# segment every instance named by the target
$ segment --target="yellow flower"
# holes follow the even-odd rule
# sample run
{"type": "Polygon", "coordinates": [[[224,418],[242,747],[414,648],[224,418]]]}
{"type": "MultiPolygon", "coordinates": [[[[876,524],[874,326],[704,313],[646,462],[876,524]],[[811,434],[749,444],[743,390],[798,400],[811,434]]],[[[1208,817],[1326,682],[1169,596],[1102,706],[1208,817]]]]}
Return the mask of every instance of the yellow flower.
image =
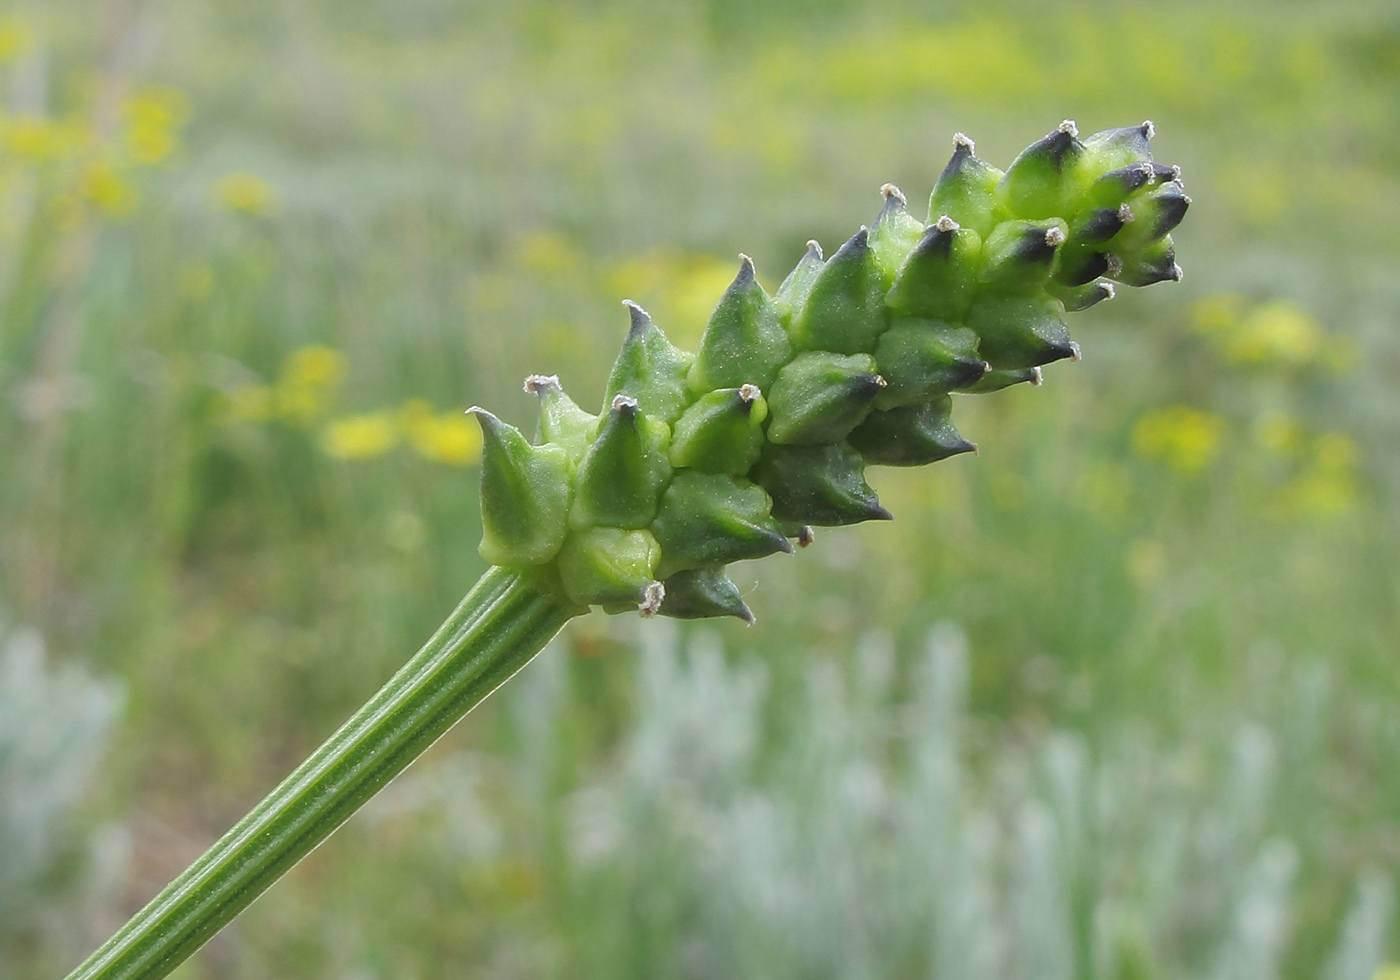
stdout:
{"type": "Polygon", "coordinates": [[[344,416],[330,421],[322,432],[320,441],[323,451],[332,457],[348,460],[363,460],[382,455],[393,449],[399,439],[399,432],[391,415],[386,412],[378,411],[363,414],[344,416]]]}
{"type": "Polygon", "coordinates": [[[149,87],[123,102],[122,108],[127,124],[125,138],[128,150],[133,160],[141,164],[154,165],[163,161],[172,154],[177,144],[175,132],[188,116],[188,103],[182,93],[174,89],[158,87],[149,87]]]}
{"type": "Polygon", "coordinates": [[[313,345],[300,348],[289,355],[284,363],[283,372],[277,386],[277,405],[279,414],[291,424],[307,426],[330,410],[334,402],[345,373],[344,355],[326,346],[313,345]]]}
{"type": "Polygon", "coordinates": [[[1323,334],[1319,324],[1305,309],[1290,301],[1280,300],[1260,305],[1248,314],[1221,347],[1226,359],[1235,363],[1297,365],[1307,364],[1316,358],[1323,344],[1323,334]]]}
{"type": "Polygon", "coordinates": [[[1200,335],[1211,338],[1218,338],[1231,332],[1238,323],[1242,315],[1245,304],[1243,297],[1230,293],[1218,293],[1200,299],[1192,307],[1192,328],[1200,335]]]}
{"type": "Polygon", "coordinates": [[[1180,473],[1193,474],[1205,469],[1218,456],[1225,422],[1217,415],[1187,406],[1172,406],[1147,413],[1135,425],[1132,432],[1132,447],[1140,456],[1162,460],[1180,473]]]}
{"type": "Polygon", "coordinates": [[[215,204],[220,211],[241,212],[257,216],[267,216],[279,209],[280,201],[276,189],[264,179],[250,172],[236,172],[225,175],[214,183],[215,204]]]}
{"type": "Polygon", "coordinates": [[[61,123],[47,118],[23,116],[6,120],[3,131],[5,150],[17,158],[33,162],[48,162],[72,158],[81,152],[90,139],[90,134],[70,123],[61,123]]]}
{"type": "Polygon", "coordinates": [[[138,196],[127,180],[105,161],[92,161],[85,168],[79,185],[82,193],[106,215],[119,218],[130,214],[136,207],[138,196]]]}
{"type": "Polygon", "coordinates": [[[0,63],[8,62],[21,53],[28,49],[31,43],[31,35],[25,24],[15,17],[7,17],[0,21],[0,63]]]}
{"type": "Polygon", "coordinates": [[[565,236],[556,232],[539,232],[524,237],[518,245],[518,262],[526,270],[545,276],[555,276],[568,273],[578,267],[582,261],[582,255],[565,236]]]}
{"type": "Polygon", "coordinates": [[[314,386],[335,386],[343,380],[346,370],[344,355],[333,348],[322,345],[308,345],[293,351],[284,362],[283,377],[290,384],[314,386]]]}
{"type": "Polygon", "coordinates": [[[400,424],[410,446],[424,458],[437,462],[460,466],[470,466],[480,459],[482,444],[479,426],[465,415],[454,412],[438,414],[423,400],[415,399],[406,403],[400,410],[400,424]]]}
{"type": "Polygon", "coordinates": [[[1281,496],[1282,509],[1285,516],[1327,520],[1343,517],[1355,509],[1358,493],[1357,483],[1350,472],[1327,471],[1315,468],[1300,475],[1285,487],[1281,496]]]}

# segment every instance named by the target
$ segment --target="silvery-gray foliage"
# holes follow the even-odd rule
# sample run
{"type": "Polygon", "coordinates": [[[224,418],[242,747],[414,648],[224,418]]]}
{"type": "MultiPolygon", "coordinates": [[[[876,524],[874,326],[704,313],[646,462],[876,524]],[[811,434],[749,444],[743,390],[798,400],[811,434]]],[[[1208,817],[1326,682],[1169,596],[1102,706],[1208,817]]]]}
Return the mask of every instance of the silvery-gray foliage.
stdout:
{"type": "MultiPolygon", "coordinates": [[[[464,860],[499,860],[508,842],[561,828],[568,880],[553,940],[540,946],[545,962],[596,964],[625,962],[686,977],[827,977],[1043,980],[1150,978],[1270,980],[1289,974],[1301,853],[1317,842],[1288,839],[1275,831],[1289,783],[1318,776],[1330,685],[1322,668],[1300,667],[1222,724],[1206,718],[1172,741],[1132,727],[1088,737],[1063,730],[994,743],[967,713],[970,658],[962,632],[947,623],[933,629],[918,667],[900,679],[893,642],[881,633],[865,636],[848,671],[827,660],[814,662],[795,711],[773,730],[766,671],[753,661],[730,665],[715,633],[696,632],[685,649],[665,623],[644,626],[634,719],[613,767],[565,797],[543,790],[562,745],[553,727],[570,695],[569,661],[557,651],[538,660],[508,695],[522,749],[517,765],[503,772],[509,804],[492,807],[477,793],[459,813],[450,793],[434,794],[449,815],[473,826],[456,837],[464,860]]],[[[1319,980],[1370,980],[1385,958],[1394,900],[1391,877],[1371,868],[1358,875],[1349,907],[1335,912],[1335,939],[1319,980]]],[[[479,757],[461,764],[483,772],[479,757]]]]}
{"type": "Polygon", "coordinates": [[[95,679],[79,666],[54,664],[47,656],[43,639],[34,629],[10,628],[0,619],[0,939],[8,931],[32,926],[44,903],[46,887],[74,844],[72,819],[93,782],[94,771],[104,753],[109,732],[121,709],[122,697],[116,684],[95,679]]]}

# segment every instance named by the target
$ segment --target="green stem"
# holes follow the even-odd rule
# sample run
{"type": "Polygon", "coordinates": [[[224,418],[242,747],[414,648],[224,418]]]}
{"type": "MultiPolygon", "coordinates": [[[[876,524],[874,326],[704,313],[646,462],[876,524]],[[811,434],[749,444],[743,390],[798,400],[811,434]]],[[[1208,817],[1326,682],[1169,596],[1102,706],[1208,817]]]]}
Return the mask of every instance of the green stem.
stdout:
{"type": "Polygon", "coordinates": [[[307,760],[70,975],[68,980],[157,980],[176,968],[336,829],[476,705],[533,658],[579,609],[544,591],[518,573],[494,566],[488,570],[424,647],[307,760]]]}

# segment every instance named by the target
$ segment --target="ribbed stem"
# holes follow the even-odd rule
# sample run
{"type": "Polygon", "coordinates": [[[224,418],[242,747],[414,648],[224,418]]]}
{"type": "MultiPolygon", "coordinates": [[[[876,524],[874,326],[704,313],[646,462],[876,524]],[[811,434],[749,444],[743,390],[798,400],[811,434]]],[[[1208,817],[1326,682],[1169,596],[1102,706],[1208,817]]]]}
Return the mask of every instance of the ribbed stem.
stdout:
{"type": "Polygon", "coordinates": [[[70,975],[68,980],[156,980],[169,974],[336,829],[461,718],[534,657],[579,609],[539,589],[516,572],[494,567],[485,574],[423,648],[307,760],[70,975]]]}

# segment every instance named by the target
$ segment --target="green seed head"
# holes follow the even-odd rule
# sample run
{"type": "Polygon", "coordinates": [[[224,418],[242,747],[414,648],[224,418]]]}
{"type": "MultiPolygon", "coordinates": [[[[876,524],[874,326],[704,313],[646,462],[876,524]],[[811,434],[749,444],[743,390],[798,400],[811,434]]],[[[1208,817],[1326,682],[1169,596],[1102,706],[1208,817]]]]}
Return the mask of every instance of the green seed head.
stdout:
{"type": "Polygon", "coordinates": [[[766,388],[778,371],[791,358],[791,344],[782,325],[779,308],[767,295],[757,281],[752,260],[743,255],[737,276],[714,310],[700,344],[700,349],[688,376],[692,393],[699,395],[721,388],[737,388],[746,383],[766,388]]]}
{"type": "Polygon", "coordinates": [[[770,412],[758,386],[746,384],[739,387],[708,392],[697,399],[676,422],[669,454],[671,464],[675,469],[692,468],[705,472],[746,474],[759,457],[764,441],[764,424],[770,412]]]}
{"type": "Polygon", "coordinates": [[[872,351],[884,325],[884,291],[870,246],[868,229],[862,228],[827,261],[815,278],[801,310],[796,312],[790,332],[794,349],[798,351],[816,350],[847,354],[872,351]]]}
{"type": "Polygon", "coordinates": [[[552,376],[532,376],[525,384],[541,403],[536,444],[489,413],[473,408],[483,428],[481,554],[493,563],[530,569],[576,604],[687,618],[733,616],[752,623],[752,614],[726,573],[726,564],[811,544],[812,528],[891,518],[863,476],[867,465],[917,466],[975,450],[952,423],[954,396],[1041,382],[1043,365],[1080,356],[1067,328],[1067,315],[1114,297],[1114,284],[1143,285],[1182,278],[1171,236],[1189,207],[1179,169],[1152,160],[1152,124],[1101,131],[1082,140],[1068,120],[1020,154],[1005,173],[977,158],[972,141],[960,134],[932,193],[927,225],[910,216],[903,193],[887,183],[881,212],[826,261],[815,241],[772,297],[764,291],[747,256],[710,317],[696,356],[675,348],[642,308],[628,302],[632,322],[608,382],[601,418],[581,410],[552,376]]]}

